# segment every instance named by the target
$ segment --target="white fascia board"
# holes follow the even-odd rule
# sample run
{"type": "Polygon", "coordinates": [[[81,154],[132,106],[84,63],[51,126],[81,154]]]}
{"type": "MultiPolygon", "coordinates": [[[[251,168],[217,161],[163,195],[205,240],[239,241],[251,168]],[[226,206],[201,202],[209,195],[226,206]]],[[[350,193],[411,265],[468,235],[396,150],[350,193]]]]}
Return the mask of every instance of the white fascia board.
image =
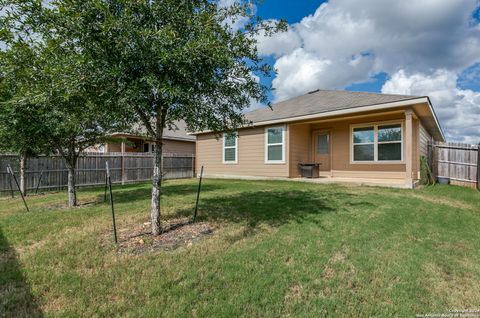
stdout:
{"type": "MultiPolygon", "coordinates": [[[[244,128],[256,127],[276,124],[293,122],[312,119],[316,119],[335,116],[359,113],[364,112],[376,110],[380,110],[392,108],[402,107],[415,104],[422,103],[427,103],[432,113],[438,128],[442,135],[443,139],[445,139],[441,128],[432,106],[428,97],[425,96],[417,98],[394,102],[355,107],[346,109],[324,112],[312,114],[279,119],[255,122],[250,126],[244,128]]],[[[205,130],[205,131],[190,133],[193,135],[203,134],[213,132],[210,130],[205,130]]]]}

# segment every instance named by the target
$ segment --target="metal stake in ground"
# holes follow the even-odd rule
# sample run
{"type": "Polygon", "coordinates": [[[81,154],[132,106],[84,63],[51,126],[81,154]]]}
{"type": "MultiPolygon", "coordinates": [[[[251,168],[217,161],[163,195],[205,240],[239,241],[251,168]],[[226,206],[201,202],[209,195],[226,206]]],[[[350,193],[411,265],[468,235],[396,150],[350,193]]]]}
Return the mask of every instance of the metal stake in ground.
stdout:
{"type": "Polygon", "coordinates": [[[7,167],[7,171],[8,169],[11,176],[12,176],[16,184],[22,199],[24,204],[27,211],[28,213],[29,211],[29,209],[26,202],[23,194],[20,188],[20,186],[17,179],[16,178],[10,165],[8,165],[7,167]]]}
{"type": "Polygon", "coordinates": [[[203,174],[203,167],[202,165],[201,170],[199,182],[197,194],[195,209],[194,213],[193,222],[195,222],[197,215],[198,205],[200,193],[202,180],[203,174]]]}
{"type": "Polygon", "coordinates": [[[35,194],[37,194],[39,188],[43,175],[43,170],[41,170],[38,182],[35,190],[35,194]]]}
{"type": "Polygon", "coordinates": [[[110,201],[112,216],[113,229],[114,235],[114,239],[116,245],[118,243],[117,238],[116,224],[115,219],[114,204],[112,190],[112,186],[110,174],[109,169],[108,162],[106,162],[106,172],[109,188],[110,197],[110,201]]]}

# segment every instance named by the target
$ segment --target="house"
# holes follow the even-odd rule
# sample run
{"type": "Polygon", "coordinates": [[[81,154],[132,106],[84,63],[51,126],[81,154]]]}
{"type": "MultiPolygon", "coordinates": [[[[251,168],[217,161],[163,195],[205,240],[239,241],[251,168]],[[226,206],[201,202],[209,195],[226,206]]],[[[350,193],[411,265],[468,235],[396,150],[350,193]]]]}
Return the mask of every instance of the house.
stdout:
{"type": "MultiPolygon", "coordinates": [[[[154,142],[147,136],[146,132],[141,129],[134,129],[138,133],[115,133],[110,136],[122,140],[118,142],[110,142],[100,146],[97,146],[97,151],[109,153],[109,152],[132,153],[149,153],[154,152],[154,142]]],[[[185,122],[177,121],[174,129],[165,129],[163,133],[164,140],[163,143],[163,153],[188,155],[195,156],[195,136],[187,134],[185,122]]]]}
{"type": "Polygon", "coordinates": [[[420,156],[427,156],[428,142],[433,141],[444,141],[444,136],[428,96],[412,96],[329,90],[317,90],[276,104],[269,108],[258,109],[245,114],[251,124],[233,133],[225,133],[219,137],[209,131],[196,133],[197,141],[197,172],[203,165],[205,177],[264,178],[301,178],[299,164],[320,163],[317,182],[347,181],[412,188],[420,178],[420,156]]]}

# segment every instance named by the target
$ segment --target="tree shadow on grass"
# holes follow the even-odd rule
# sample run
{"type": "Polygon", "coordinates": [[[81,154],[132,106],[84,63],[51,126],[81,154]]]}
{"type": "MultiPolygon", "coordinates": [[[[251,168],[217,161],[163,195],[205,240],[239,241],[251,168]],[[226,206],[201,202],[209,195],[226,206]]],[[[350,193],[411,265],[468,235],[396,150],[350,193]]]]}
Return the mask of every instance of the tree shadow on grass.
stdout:
{"type": "MultiPolygon", "coordinates": [[[[151,198],[152,191],[151,187],[139,188],[124,188],[119,185],[114,185],[113,187],[114,203],[125,203],[139,201],[143,201],[147,200],[151,198]]],[[[175,195],[189,195],[194,197],[197,192],[198,188],[198,184],[171,184],[167,183],[162,186],[162,196],[175,195]]],[[[201,192],[215,191],[222,188],[212,184],[208,184],[202,186],[201,192]]],[[[103,202],[104,198],[104,193],[97,196],[97,201],[103,202]]],[[[107,202],[109,199],[109,193],[107,189],[107,202]]]]}
{"type": "MultiPolygon", "coordinates": [[[[288,223],[295,222],[300,223],[307,222],[317,224],[321,227],[321,216],[330,213],[334,213],[339,210],[338,203],[336,200],[337,194],[344,200],[345,198],[345,193],[334,193],[320,194],[316,192],[293,190],[274,190],[272,191],[244,192],[233,195],[209,197],[200,199],[199,210],[199,219],[207,221],[239,223],[246,224],[249,231],[254,231],[259,224],[266,224],[275,227],[288,223]]],[[[192,211],[188,210],[181,210],[176,213],[178,217],[191,215],[192,211]]],[[[356,194],[346,194],[350,197],[354,197],[356,194]]]]}
{"type": "Polygon", "coordinates": [[[20,264],[18,260],[18,256],[15,249],[9,244],[0,227],[0,313],[0,317],[42,317],[43,315],[31,292],[31,288],[22,272],[20,264]]]}

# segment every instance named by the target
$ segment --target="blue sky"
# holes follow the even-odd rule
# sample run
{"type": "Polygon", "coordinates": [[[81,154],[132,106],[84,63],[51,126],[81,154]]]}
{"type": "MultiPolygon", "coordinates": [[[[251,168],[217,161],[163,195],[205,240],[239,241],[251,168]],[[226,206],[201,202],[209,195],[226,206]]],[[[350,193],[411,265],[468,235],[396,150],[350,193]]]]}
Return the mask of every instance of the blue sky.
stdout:
{"type": "Polygon", "coordinates": [[[289,32],[269,38],[259,37],[259,50],[266,61],[276,68],[277,74],[270,78],[261,78],[262,82],[273,86],[274,90],[270,96],[273,102],[287,99],[314,89],[344,89],[348,90],[430,96],[446,134],[446,139],[474,143],[480,142],[480,12],[480,3],[476,0],[444,0],[440,1],[420,0],[411,1],[383,0],[332,0],[328,1],[310,0],[297,1],[285,0],[264,0],[257,8],[257,14],[266,19],[286,19],[290,25],[289,32]]]}

